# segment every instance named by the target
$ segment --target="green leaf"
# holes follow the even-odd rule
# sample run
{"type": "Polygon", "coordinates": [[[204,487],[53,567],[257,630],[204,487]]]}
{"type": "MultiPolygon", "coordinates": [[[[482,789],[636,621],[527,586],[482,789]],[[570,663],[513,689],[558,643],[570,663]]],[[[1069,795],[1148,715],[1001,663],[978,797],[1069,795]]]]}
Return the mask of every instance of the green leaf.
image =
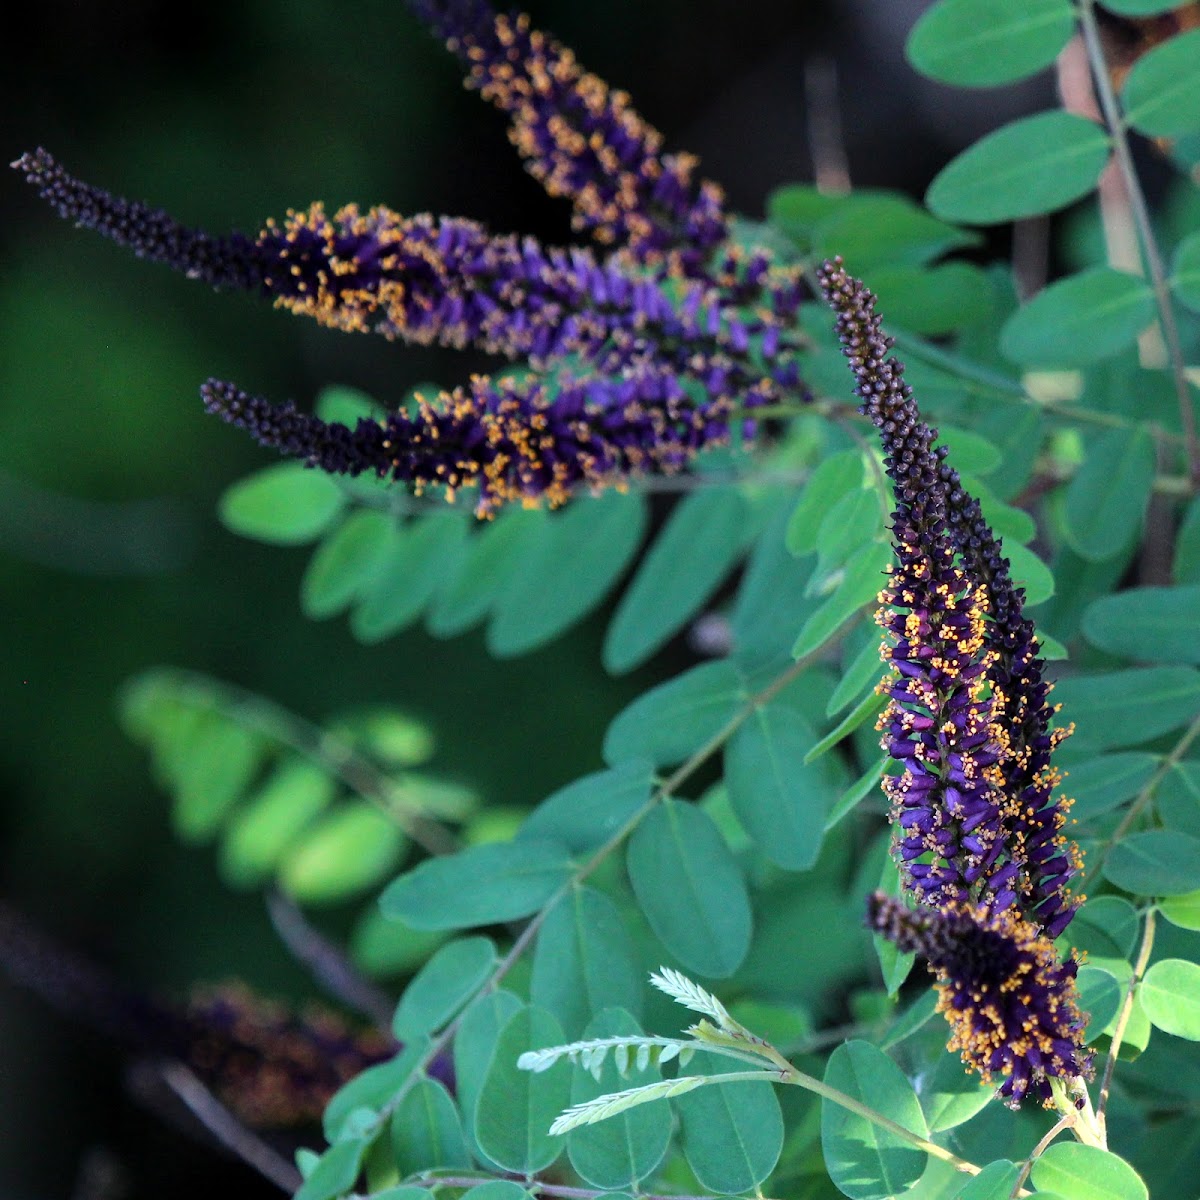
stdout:
{"type": "Polygon", "coordinates": [[[223,524],[234,533],[257,540],[282,545],[302,544],[314,540],[329,528],[345,506],[344,493],[329,475],[296,463],[283,463],[263,469],[234,484],[223,493],[218,502],[218,514],[223,524]]]}
{"type": "Polygon", "coordinates": [[[1135,1170],[1117,1155],[1105,1150],[1077,1143],[1062,1142],[1050,1146],[1033,1164],[1031,1178],[1038,1191],[1058,1190],[1073,1200],[1148,1200],[1148,1189],[1135,1170]]]}
{"type": "Polygon", "coordinates": [[[683,761],[725,726],[743,702],[742,682],[733,664],[726,659],[700,665],[638,697],[613,720],[605,734],[603,752],[605,760],[614,765],[640,759],[648,760],[658,767],[683,761]]]}
{"type": "Polygon", "coordinates": [[[587,1023],[606,1008],[620,1008],[634,1015],[642,1010],[642,973],[630,939],[617,908],[607,896],[589,887],[578,886],[553,906],[538,933],[533,963],[530,995],[532,1002],[553,1013],[562,1025],[567,1040],[579,1039],[587,1023]]]}
{"type": "Polygon", "coordinates": [[[863,476],[863,462],[861,452],[855,448],[834,454],[817,465],[804,487],[789,520],[785,536],[786,548],[795,555],[809,554],[816,550],[818,533],[825,515],[841,497],[861,487],[863,476]]]}
{"type": "Polygon", "coordinates": [[[303,760],[291,758],[281,763],[260,790],[238,809],[230,821],[221,844],[220,863],[223,878],[234,887],[258,886],[271,875],[280,859],[298,837],[333,800],[337,790],[335,783],[323,770],[303,760]]]}
{"type": "Polygon", "coordinates": [[[353,1125],[363,1110],[378,1111],[387,1105],[404,1085],[411,1074],[420,1071],[420,1061],[429,1049],[428,1039],[420,1039],[407,1045],[391,1059],[367,1068],[356,1075],[339,1089],[329,1101],[323,1115],[323,1126],[326,1139],[331,1142],[340,1142],[353,1135],[353,1125]]]}
{"type": "Polygon", "coordinates": [[[1053,110],[1015,121],[988,135],[954,159],[936,176],[925,197],[931,212],[946,220],[981,224],[998,223],[1051,212],[1068,205],[1094,188],[1109,157],[1109,136],[1094,122],[1073,114],[1053,110]]]}
{"type": "Polygon", "coordinates": [[[531,1006],[514,1014],[501,1030],[478,1097],[475,1122],[477,1140],[484,1153],[505,1170],[526,1175],[548,1168],[558,1157],[564,1147],[563,1139],[547,1134],[551,1123],[569,1103],[571,1070],[565,1058],[541,1073],[518,1070],[517,1059],[526,1051],[563,1044],[562,1031],[552,1014],[531,1006]]]}
{"type": "Polygon", "coordinates": [[[885,191],[862,191],[845,196],[814,229],[815,256],[819,258],[840,254],[859,272],[870,272],[879,264],[918,265],[931,261],[950,250],[975,244],[976,235],[937,220],[906,195],[885,191]]]}
{"type": "Polygon", "coordinates": [[[930,1133],[936,1133],[957,1127],[974,1117],[995,1096],[995,1084],[983,1084],[977,1074],[967,1070],[958,1054],[942,1052],[931,1069],[922,1071],[918,1077],[917,1091],[930,1133]]]}
{"type": "MultiPolygon", "coordinates": [[[[605,1189],[633,1188],[660,1163],[669,1145],[672,1127],[671,1108],[665,1099],[644,1103],[596,1124],[571,1130],[566,1141],[571,1164],[581,1177],[593,1186],[605,1189]]],[[[577,1105],[606,1094],[655,1082],[661,1077],[658,1069],[630,1070],[624,1077],[618,1072],[614,1054],[605,1057],[597,1079],[589,1071],[575,1070],[572,1080],[571,1105],[577,1105]]],[[[642,1032],[637,1022],[629,1013],[616,1007],[599,1013],[583,1032],[586,1039],[637,1035],[642,1032]]]]}
{"type": "Polygon", "coordinates": [[[806,766],[805,755],[817,741],[815,732],[801,715],[784,703],[763,705],[738,729],[725,750],[725,779],[730,801],[739,821],[768,860],[787,870],[808,870],[816,861],[820,851],[827,812],[838,793],[841,777],[828,759],[806,766]]]}
{"type": "Polygon", "coordinates": [[[430,605],[426,621],[430,633],[437,637],[454,637],[479,622],[492,610],[499,596],[514,578],[521,574],[525,562],[537,554],[542,541],[551,536],[549,515],[542,509],[525,509],[513,504],[502,511],[494,521],[478,523],[468,543],[466,552],[454,571],[443,580],[430,605]]]}
{"type": "Polygon", "coordinates": [[[1183,239],[1176,248],[1173,258],[1170,285],[1176,296],[1184,305],[1196,312],[1200,312],[1200,232],[1196,232],[1183,239]]]}
{"type": "Polygon", "coordinates": [[[887,702],[882,695],[872,692],[864,695],[856,707],[831,731],[809,749],[804,759],[805,764],[810,764],[823,756],[881,710],[887,702]]]}
{"type": "Polygon", "coordinates": [[[172,816],[176,832],[185,841],[200,842],[213,837],[230,810],[242,796],[259,768],[264,752],[263,742],[258,735],[215,714],[202,712],[173,765],[173,780],[176,792],[172,816]]]}
{"type": "Polygon", "coordinates": [[[380,567],[387,549],[395,519],[389,514],[372,509],[361,509],[354,512],[322,542],[310,560],[301,583],[301,607],[307,617],[317,620],[334,616],[360,595],[380,567]]]}
{"type": "Polygon", "coordinates": [[[469,518],[460,513],[445,511],[429,514],[393,528],[389,546],[382,553],[377,568],[364,588],[362,597],[350,619],[351,631],[359,640],[369,644],[381,641],[405,628],[419,617],[463,549],[469,518]]]}
{"type": "Polygon", "coordinates": [[[1139,987],[1138,996],[1144,1011],[1152,1024],[1167,1033],[1194,1041],[1200,1041],[1200,964],[1176,958],[1167,958],[1154,963],[1146,973],[1139,987]]]}
{"type": "MultiPolygon", "coordinates": [[[[914,952],[900,952],[894,943],[877,933],[872,933],[873,947],[878,960],[887,996],[894,998],[909,975],[915,960],[914,952]]],[[[897,864],[886,852],[883,856],[878,888],[889,895],[897,897],[904,894],[897,864]]]]}
{"type": "Polygon", "coordinates": [[[479,1094],[487,1071],[493,1059],[499,1033],[508,1021],[523,1008],[523,1002],[511,991],[496,989],[481,996],[473,1002],[463,1015],[453,1041],[453,1055],[456,1094],[466,1119],[470,1135],[474,1139],[474,1122],[479,1094]]]}
{"type": "MultiPolygon", "coordinates": [[[[880,1200],[906,1191],[924,1172],[929,1156],[923,1151],[826,1098],[821,1105],[821,1137],[826,1167],[837,1188],[853,1200],[880,1200]]],[[[862,1040],[851,1040],[836,1048],[829,1059],[824,1078],[826,1085],[839,1090],[922,1137],[929,1136],[925,1118],[910,1082],[890,1058],[874,1046],[862,1040]]]]}
{"type": "Polygon", "coordinates": [[[822,192],[812,185],[788,184],[774,190],[768,195],[766,207],[767,216],[774,227],[781,231],[803,251],[811,249],[811,235],[817,224],[845,200],[845,196],[837,196],[822,192]]]}
{"type": "Polygon", "coordinates": [[[454,854],[426,860],[391,883],[379,899],[384,916],[398,918],[416,929],[448,929],[472,927],[519,919],[537,911],[571,875],[572,866],[566,849],[554,842],[528,841],[479,845],[454,854]]]}
{"type": "Polygon", "coordinates": [[[881,779],[885,767],[890,760],[887,756],[883,756],[844,791],[831,810],[826,820],[825,828],[826,832],[832,829],[868,795],[873,791],[881,779]]]}
{"type": "Polygon", "coordinates": [[[1113,13],[1121,15],[1137,17],[1155,15],[1169,12],[1179,7],[1178,0],[1105,0],[1104,7],[1113,13]]]}
{"type": "Polygon", "coordinates": [[[1171,731],[1192,720],[1200,709],[1200,672],[1188,667],[1149,667],[1067,678],[1057,684],[1053,699],[1063,704],[1062,720],[1075,722],[1076,730],[1071,742],[1073,755],[1104,748],[1135,744],[1171,731]]]}
{"type": "MultiPolygon", "coordinates": [[[[675,1099],[681,1125],[682,1148],[690,1167],[703,1188],[724,1195],[739,1195],[755,1189],[774,1169],[783,1146],[784,1126],[779,1103],[770,1084],[748,1081],[704,1086],[675,1099]]],[[[743,1064],[715,1058],[696,1061],[690,1069],[694,1074],[718,1075],[745,1068],[743,1064]]]]}
{"type": "Polygon", "coordinates": [[[1053,574],[1043,561],[1033,552],[1026,547],[1015,542],[1011,544],[1005,544],[1003,552],[1009,558],[1011,575],[1016,585],[1026,590],[1025,606],[1030,607],[1038,605],[1054,595],[1055,585],[1053,574]]]}
{"type": "Polygon", "coordinates": [[[874,539],[882,527],[882,516],[878,494],[872,489],[857,488],[846,493],[833,504],[821,522],[817,536],[818,561],[815,573],[815,582],[820,582],[830,575],[832,571],[844,565],[855,552],[874,539]]]}
{"type": "Polygon", "coordinates": [[[1162,899],[1157,907],[1165,918],[1178,927],[1200,932],[1200,889],[1180,896],[1162,899]]]}
{"type": "Polygon", "coordinates": [[[829,641],[864,605],[873,600],[885,582],[884,572],[892,556],[891,547],[881,542],[872,542],[858,550],[847,564],[842,580],[830,596],[803,626],[792,649],[792,656],[797,659],[810,655],[829,641]]]}
{"type": "Polygon", "coordinates": [[[352,961],[370,978],[386,978],[413,973],[428,959],[445,940],[443,933],[414,930],[398,921],[391,921],[384,917],[377,907],[373,905],[364,909],[359,916],[350,938],[350,948],[352,961]]]}
{"type": "Polygon", "coordinates": [[[1200,613],[1200,584],[1177,587],[1147,587],[1128,590],[1097,599],[1084,611],[1082,625],[1083,634],[1093,645],[1114,655],[1142,661],[1200,664],[1200,639],[1197,635],[1197,620],[1200,613]]]}
{"type": "Polygon", "coordinates": [[[1139,57],[1130,70],[1122,89],[1121,99],[1127,123],[1149,137],[1175,138],[1200,129],[1200,73],[1195,69],[1200,56],[1200,30],[1194,29],[1170,38],[1139,57]]]}
{"type": "Polygon", "coordinates": [[[961,86],[987,87],[1016,81],[1051,65],[1074,31],[1075,17],[1069,0],[941,0],[926,11],[910,32],[904,52],[914,69],[940,82],[961,86]]]}
{"type": "Polygon", "coordinates": [[[1071,766],[1068,775],[1070,793],[1076,798],[1071,814],[1077,820],[1084,821],[1109,811],[1136,795],[1158,768],[1158,756],[1142,752],[1125,752],[1115,754],[1090,756],[1080,763],[1071,766]]]}
{"type": "MultiPolygon", "coordinates": [[[[869,687],[873,688],[882,676],[884,670],[879,651],[879,637],[873,630],[867,629],[865,639],[861,647],[844,669],[843,674],[827,702],[826,715],[832,716],[860,698],[863,692],[869,687]]],[[[843,649],[843,656],[854,639],[849,637],[843,649]]]]}
{"type": "Polygon", "coordinates": [[[1112,847],[1103,865],[1103,873],[1111,883],[1135,895],[1150,896],[1170,896],[1181,895],[1200,889],[1200,839],[1176,831],[1153,830],[1126,836],[1112,847]]]}
{"type": "Polygon", "coordinates": [[[1086,1043],[1090,1044],[1104,1033],[1118,1012],[1124,997],[1124,990],[1115,976],[1102,968],[1085,964],[1079,968],[1077,979],[1080,1010],[1088,1016],[1086,1043]]]}
{"type": "Polygon", "coordinates": [[[1153,292],[1144,279],[1100,265],[1049,285],[1010,317],[1000,333],[1000,349],[1009,360],[1026,368],[1062,368],[1079,367],[1114,356],[1135,343],[1138,335],[1152,321],[1155,308],[1153,292]]]}
{"type": "Polygon", "coordinates": [[[403,1177],[434,1170],[469,1169],[472,1165],[456,1103],[444,1086],[434,1079],[424,1078],[417,1081],[403,1098],[393,1114],[391,1121],[391,1145],[397,1171],[403,1177]]]}
{"type": "Polygon", "coordinates": [[[603,651],[604,666],[612,673],[622,673],[645,661],[701,609],[736,561],[742,549],[748,514],[740,494],[732,488],[711,488],[688,495],[675,509],[643,560],[633,580],[622,597],[606,635],[603,651]]]}
{"type": "Polygon", "coordinates": [[[991,305],[987,277],[981,268],[971,263],[952,261],[932,266],[885,266],[872,269],[869,274],[870,286],[879,299],[879,310],[887,314],[889,324],[917,334],[932,336],[942,336],[987,319],[991,305]]]}
{"type": "Polygon", "coordinates": [[[354,895],[376,884],[393,869],[405,845],[405,836],[391,818],[374,807],[364,802],[344,805],[316,823],[286,854],[279,867],[279,878],[282,888],[302,903],[329,903],[354,895]]]}
{"type": "Polygon", "coordinates": [[[990,1163],[953,1193],[950,1200],[1009,1200],[1013,1187],[1020,1173],[1018,1165],[1006,1159],[997,1159],[990,1163]]]}
{"type": "Polygon", "coordinates": [[[1192,500],[1182,524],[1177,538],[1175,554],[1172,567],[1172,579],[1178,584],[1193,583],[1200,583],[1200,494],[1192,500]]]}
{"type": "Polygon", "coordinates": [[[1005,460],[1005,452],[992,441],[976,432],[952,426],[940,424],[937,433],[937,444],[947,446],[950,453],[950,461],[960,474],[965,473],[976,476],[988,475],[997,469],[1005,460]]]}
{"type": "Polygon", "coordinates": [[[1200,761],[1186,759],[1172,764],[1160,782],[1154,798],[1156,808],[1163,825],[1186,832],[1200,834],[1200,761]]]}
{"type": "Polygon", "coordinates": [[[518,832],[518,839],[540,839],[561,843],[573,854],[583,854],[605,844],[649,800],[654,774],[648,763],[642,760],[636,760],[610,769],[589,774],[560,789],[539,804],[528,816],[518,832]]]}
{"type": "Polygon", "coordinates": [[[753,926],[748,894],[740,868],[711,818],[695,805],[668,799],[651,812],[633,833],[626,853],[629,877],[640,906],[654,932],[685,969],[710,978],[725,978],[734,972],[747,954],[753,926]]]}
{"type": "Polygon", "coordinates": [[[1153,439],[1145,430],[1113,429],[1102,434],[1090,444],[1088,456],[1067,487],[1063,512],[1065,535],[1072,548],[1084,558],[1097,561],[1112,557],[1131,542],[1141,527],[1155,472],[1155,453],[1153,439]]]}
{"type": "MultiPolygon", "coordinates": [[[[463,1196],[470,1196],[474,1200],[532,1200],[532,1194],[515,1181],[500,1179],[494,1179],[469,1189],[463,1196]]],[[[429,1189],[421,1189],[428,1194],[429,1189]]]]}
{"type": "Polygon", "coordinates": [[[1065,936],[1070,944],[1093,958],[1107,958],[1126,959],[1132,952],[1139,928],[1139,918],[1136,910],[1127,900],[1116,896],[1100,896],[1089,900],[1079,908],[1065,936]]]}
{"type": "Polygon", "coordinates": [[[322,420],[329,423],[341,423],[353,430],[360,418],[379,419],[384,413],[373,397],[360,390],[342,385],[333,385],[322,388],[316,399],[315,408],[316,415],[322,420]]]}
{"type": "Polygon", "coordinates": [[[367,1144],[364,1140],[355,1139],[338,1142],[322,1153],[317,1163],[295,1195],[294,1200],[331,1200],[351,1190],[359,1175],[367,1144]]]}
{"type": "Polygon", "coordinates": [[[487,647],[497,658],[523,654],[552,640],[595,608],[621,575],[642,541],[647,522],[646,498],[639,493],[622,494],[611,492],[599,498],[580,497],[564,513],[552,517],[542,538],[498,597],[487,633],[487,647]]]}
{"type": "Polygon", "coordinates": [[[393,1020],[393,1030],[398,1040],[404,1041],[439,1030],[457,1014],[489,977],[497,961],[495,945],[486,937],[469,937],[451,941],[439,949],[420,970],[404,991],[393,1020]]]}

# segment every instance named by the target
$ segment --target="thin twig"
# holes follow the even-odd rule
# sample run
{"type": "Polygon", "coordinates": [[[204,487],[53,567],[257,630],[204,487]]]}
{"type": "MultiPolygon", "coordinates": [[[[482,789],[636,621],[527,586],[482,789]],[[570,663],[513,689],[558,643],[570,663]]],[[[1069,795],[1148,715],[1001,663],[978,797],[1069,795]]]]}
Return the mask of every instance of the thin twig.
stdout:
{"type": "Polygon", "coordinates": [[[1124,999],[1112,1037],[1098,1098],[1096,1117],[1102,1135],[1107,1141],[1106,1112],[1115,1065],[1131,1012],[1137,986],[1145,971],[1152,951],[1155,932],[1156,912],[1153,907],[1147,910],[1141,947],[1129,981],[1124,999]]]}
{"type": "Polygon", "coordinates": [[[1200,489],[1200,442],[1179,334],[1161,253],[1157,244],[1148,207],[1133,161],[1125,122],[1117,101],[1100,37],[1093,0],[1079,0],[1078,13],[1101,110],[1112,139],[1115,155],[1125,182],[1147,269],[1154,293],[1178,401],[1190,475],[1194,488],[1200,489]]]}
{"type": "Polygon", "coordinates": [[[1029,1174],[1033,1164],[1059,1134],[1073,1123],[1073,1117],[1065,1114],[1043,1137],[1036,1145],[1023,1163],[1017,1178],[1010,1192],[1010,1200],[1014,1200],[1023,1194],[1023,1185],[1029,1174]]]}
{"type": "Polygon", "coordinates": [[[201,1123],[225,1148],[282,1190],[290,1194],[296,1191],[303,1181],[299,1171],[286,1159],[239,1121],[184,1064],[176,1062],[158,1064],[158,1074],[172,1091],[201,1123]]]}
{"type": "Polygon", "coordinates": [[[308,969],[318,984],[335,999],[374,1023],[388,1038],[392,1036],[391,1022],[394,1004],[384,992],[362,976],[340,949],[315,929],[295,903],[276,887],[265,892],[266,907],[274,929],[289,952],[308,969]]]}

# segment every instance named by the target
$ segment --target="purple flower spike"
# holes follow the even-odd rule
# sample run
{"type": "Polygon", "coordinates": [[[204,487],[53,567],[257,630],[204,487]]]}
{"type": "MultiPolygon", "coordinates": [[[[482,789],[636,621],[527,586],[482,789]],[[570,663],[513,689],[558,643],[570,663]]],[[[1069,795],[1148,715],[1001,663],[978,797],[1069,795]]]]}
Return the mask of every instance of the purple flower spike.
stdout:
{"type": "Polygon", "coordinates": [[[396,412],[381,421],[361,418],[354,429],[302,413],[289,403],[277,407],[230,384],[212,379],[200,389],[206,410],[249,432],[258,442],[330,473],[358,474],[369,472],[411,484],[418,493],[429,487],[443,487],[451,498],[459,488],[479,488],[478,514],[485,517],[506,502],[562,504],[577,490],[621,486],[637,474],[670,474],[682,470],[699,450],[728,438],[730,400],[695,403],[672,373],[648,361],[615,378],[589,378],[565,383],[555,394],[536,376],[500,382],[481,377],[430,402],[422,400],[416,413],[396,412]]]}
{"type": "Polygon", "coordinates": [[[1050,765],[1050,753],[1068,731],[1054,729],[1032,624],[1022,615],[1022,593],[1012,585],[1002,548],[935,441],[937,433],[924,422],[874,309],[875,296],[836,259],[822,265],[817,277],[837,317],[837,330],[856,380],[861,410],[879,430],[897,505],[892,524],[897,559],[878,619],[890,636],[884,646],[894,673],[883,685],[892,700],[881,719],[885,746],[905,771],[888,783],[901,859],[930,869],[908,877],[923,901],[935,905],[965,901],[988,903],[997,911],[1013,903],[1052,937],[1063,931],[1079,902],[1068,889],[1081,864],[1079,852],[1062,834],[1070,801],[1053,795],[1062,777],[1050,765]]]}
{"type": "Polygon", "coordinates": [[[1079,965],[1074,959],[1060,960],[1047,933],[1010,911],[998,914],[971,904],[950,904],[939,911],[907,908],[900,899],[876,892],[868,901],[868,926],[905,952],[914,952],[925,958],[936,979],[938,1006],[952,1028],[948,1048],[961,1053],[964,1063],[988,1082],[1001,1077],[999,1093],[1013,1109],[1030,1096],[1048,1105],[1051,1100],[1050,1078],[1068,1082],[1091,1075],[1091,1055],[1084,1050],[1085,1017],[1080,1011],[1075,979],[1079,965]]]}
{"type": "Polygon", "coordinates": [[[531,26],[527,17],[496,14],[483,0],[411,0],[412,6],[469,69],[465,84],[511,118],[509,136],[532,174],[551,195],[569,198],[575,208],[574,225],[607,246],[626,250],[635,261],[657,265],[668,258],[688,275],[698,272],[711,249],[726,237],[728,231],[722,190],[714,183],[694,179],[697,160],[689,154],[661,154],[662,136],[632,108],[628,95],[581,68],[571,51],[531,26]]]}

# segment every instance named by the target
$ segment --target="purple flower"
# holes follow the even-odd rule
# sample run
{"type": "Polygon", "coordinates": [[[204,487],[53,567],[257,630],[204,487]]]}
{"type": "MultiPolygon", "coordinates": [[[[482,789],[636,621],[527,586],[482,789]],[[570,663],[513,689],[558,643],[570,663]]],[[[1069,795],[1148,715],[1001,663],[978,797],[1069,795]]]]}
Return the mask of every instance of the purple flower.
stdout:
{"type": "Polygon", "coordinates": [[[1052,1077],[1068,1082],[1091,1073],[1091,1055],[1084,1050],[1085,1019],[1079,1008],[1075,959],[1060,960],[1050,937],[1033,922],[1021,919],[1012,909],[1000,914],[981,906],[953,902],[938,911],[925,908],[910,910],[898,899],[878,892],[868,899],[868,926],[901,949],[924,957],[935,977],[939,1009],[952,1027],[949,1049],[960,1051],[965,1064],[990,1082],[997,1077],[1004,1079],[998,1091],[1014,1109],[1028,1096],[1049,1104],[1052,1077]]]}
{"type": "Polygon", "coordinates": [[[905,768],[895,783],[887,784],[900,833],[897,847],[909,881],[927,903],[969,900],[989,903],[997,912],[1014,903],[1053,938],[1065,928],[1077,904],[1067,887],[1081,865],[1078,852],[1062,834],[1069,802],[1052,795],[1061,778],[1050,766],[1050,753],[1066,732],[1049,728],[1052,719],[1032,625],[1022,614],[1022,594],[1012,585],[1001,547],[935,441],[936,433],[922,419],[874,310],[875,296],[836,259],[824,264],[817,275],[837,318],[837,330],[856,380],[861,410],[878,428],[896,500],[892,526],[897,557],[880,622],[892,635],[887,654],[897,675],[884,682],[892,701],[883,716],[884,746],[905,768]]]}
{"type": "Polygon", "coordinates": [[[415,413],[395,412],[382,421],[361,418],[354,429],[301,413],[290,403],[277,407],[228,383],[211,380],[200,389],[207,410],[248,431],[259,442],[328,472],[355,475],[366,472],[406,482],[419,493],[429,487],[444,488],[451,497],[460,488],[478,488],[477,513],[488,515],[505,502],[562,504],[576,489],[620,486],[633,475],[678,473],[701,448],[727,439],[732,401],[728,396],[696,402],[673,373],[650,360],[633,366],[618,377],[591,377],[563,382],[556,389],[538,375],[500,381],[476,376],[467,387],[420,402],[415,413]]]}
{"type": "Polygon", "coordinates": [[[636,262],[655,264],[668,260],[689,275],[701,268],[709,251],[728,234],[722,191],[716,184],[694,179],[697,160],[689,154],[662,154],[662,136],[632,108],[628,95],[582,69],[571,51],[531,26],[527,17],[497,14],[483,0],[411,0],[411,5],[469,68],[465,83],[510,118],[509,135],[533,175],[551,195],[568,197],[575,208],[574,225],[604,245],[623,250],[636,262]]]}

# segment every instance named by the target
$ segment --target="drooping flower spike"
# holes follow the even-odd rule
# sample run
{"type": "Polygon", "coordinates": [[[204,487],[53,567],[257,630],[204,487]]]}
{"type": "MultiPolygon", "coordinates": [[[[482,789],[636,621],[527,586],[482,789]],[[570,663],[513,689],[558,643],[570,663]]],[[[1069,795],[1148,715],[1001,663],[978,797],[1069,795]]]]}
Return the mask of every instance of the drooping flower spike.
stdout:
{"type": "Polygon", "coordinates": [[[732,401],[727,397],[696,403],[670,371],[647,361],[614,378],[592,378],[563,384],[557,393],[538,376],[500,382],[477,376],[468,386],[419,403],[416,413],[392,413],[383,420],[361,419],[353,430],[247,394],[232,384],[211,380],[200,389],[207,409],[229,423],[247,430],[258,442],[328,472],[356,475],[366,472],[408,483],[419,493],[427,487],[478,488],[477,513],[484,517],[506,502],[562,504],[578,488],[602,489],[644,474],[670,474],[682,470],[699,450],[727,439],[732,401]]]}
{"type": "Polygon", "coordinates": [[[695,179],[696,158],[688,154],[662,154],[663,137],[634,110],[626,93],[614,89],[579,65],[572,51],[540,31],[532,29],[527,17],[497,13],[483,0],[410,0],[410,6],[467,66],[466,84],[510,118],[509,137],[532,173],[551,195],[568,198],[574,206],[574,225],[604,245],[626,251],[635,261],[654,264],[668,259],[689,275],[702,266],[710,250],[726,237],[728,231],[722,189],[713,182],[695,179]]]}
{"type": "Polygon", "coordinates": [[[884,649],[894,673],[884,684],[891,700],[881,719],[885,748],[904,770],[886,781],[907,880],[926,904],[982,902],[999,912],[1014,903],[1053,938],[1065,928],[1078,904],[1068,890],[1081,861],[1062,833],[1069,802],[1053,794],[1060,780],[1048,758],[1066,731],[1053,729],[1032,624],[1022,615],[1022,593],[1012,585],[1002,548],[945,458],[945,448],[934,448],[936,433],[922,419],[874,310],[875,296],[835,258],[821,267],[817,278],[837,316],[837,332],[856,378],[861,410],[879,429],[897,503],[893,524],[896,559],[879,620],[891,636],[884,649]]]}
{"type": "Polygon", "coordinates": [[[1078,964],[1073,958],[1061,961],[1048,934],[1010,910],[1001,914],[982,906],[955,902],[940,909],[910,909],[899,899],[878,892],[868,899],[867,926],[906,952],[913,952],[926,959],[936,981],[939,1008],[952,1028],[949,1048],[960,1052],[964,1062],[987,1082],[1002,1078],[999,1092],[1013,1108],[1030,1096],[1047,1104],[1051,1099],[1051,1078],[1068,1083],[1091,1074],[1091,1056],[1084,1048],[1085,1019],[1080,1011],[1076,979],[1078,964]]]}

